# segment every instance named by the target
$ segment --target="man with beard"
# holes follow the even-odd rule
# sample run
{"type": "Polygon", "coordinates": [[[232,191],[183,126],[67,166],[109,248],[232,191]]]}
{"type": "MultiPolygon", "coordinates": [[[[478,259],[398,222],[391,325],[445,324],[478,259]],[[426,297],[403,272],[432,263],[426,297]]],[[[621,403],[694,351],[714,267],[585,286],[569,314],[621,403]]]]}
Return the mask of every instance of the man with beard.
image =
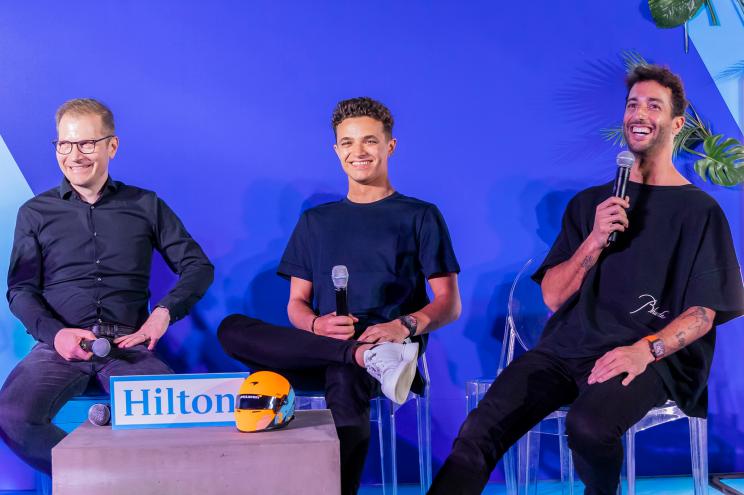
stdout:
{"type": "Polygon", "coordinates": [[[511,363],[497,378],[477,408],[470,413],[454,442],[453,450],[434,481],[430,494],[480,494],[497,462],[507,449],[544,417],[561,406],[571,405],[565,425],[577,472],[586,486],[585,494],[616,494],[622,462],[622,435],[654,407],[672,398],[687,415],[705,417],[707,410],[707,381],[714,348],[715,326],[743,314],[744,304],[741,276],[726,218],[717,203],[708,195],[688,182],[672,164],[673,140],[683,127],[686,102],[682,83],[676,75],[659,66],[639,66],[628,75],[623,129],[628,146],[635,156],[626,198],[612,197],[612,183],[593,187],[576,194],[567,207],[559,236],[532,279],[541,284],[544,302],[555,313],[547,323],[538,345],[511,363]],[[609,246],[608,235],[618,231],[618,241],[609,246]]]}

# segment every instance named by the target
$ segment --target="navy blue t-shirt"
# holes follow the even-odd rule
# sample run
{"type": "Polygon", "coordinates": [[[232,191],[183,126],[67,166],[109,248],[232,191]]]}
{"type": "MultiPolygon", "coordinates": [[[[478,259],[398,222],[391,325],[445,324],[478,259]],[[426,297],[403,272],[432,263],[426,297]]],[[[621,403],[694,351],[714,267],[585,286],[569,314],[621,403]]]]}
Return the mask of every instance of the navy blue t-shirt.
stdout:
{"type": "MultiPolygon", "coordinates": [[[[630,197],[629,230],[619,233],[617,242],[604,250],[596,264],[587,274],[580,288],[556,312],[547,323],[538,348],[568,358],[599,356],[618,346],[629,345],[650,334],[657,333],[688,308],[696,305],[716,310],[715,325],[723,323],[744,313],[744,289],[728,223],[723,212],[714,199],[694,185],[658,186],[629,182],[627,193],[630,197]]],[[[661,375],[672,397],[688,415],[704,416],[707,408],[707,380],[713,355],[715,332],[715,327],[700,339],[649,366],[661,375]]],[[[568,260],[592,231],[596,206],[611,196],[612,183],[583,190],[571,200],[566,210],[561,231],[542,265],[532,277],[539,284],[548,269],[568,260]]]]}
{"type": "Polygon", "coordinates": [[[287,278],[296,277],[312,282],[315,311],[321,315],[336,311],[335,293],[331,278],[332,266],[345,265],[349,271],[348,294],[349,312],[361,320],[356,326],[357,336],[369,325],[390,321],[400,316],[418,311],[429,302],[426,291],[426,280],[435,274],[458,273],[460,268],[455,256],[447,227],[441,214],[435,205],[396,193],[373,203],[354,203],[346,199],[318,206],[304,212],[298,222],[280,262],[278,274],[287,278]]]}

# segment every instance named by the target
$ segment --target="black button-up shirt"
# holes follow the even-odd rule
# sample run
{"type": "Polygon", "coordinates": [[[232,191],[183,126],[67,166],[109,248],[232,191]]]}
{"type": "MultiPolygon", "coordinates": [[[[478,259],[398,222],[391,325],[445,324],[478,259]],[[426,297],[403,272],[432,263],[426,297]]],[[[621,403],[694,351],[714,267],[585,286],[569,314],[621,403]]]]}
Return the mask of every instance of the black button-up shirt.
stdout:
{"type": "Polygon", "coordinates": [[[52,345],[57,332],[64,327],[87,328],[98,322],[116,323],[139,328],[149,316],[149,283],[153,248],[159,251],[171,269],[180,276],[178,282],[157,305],[168,308],[172,322],[184,317],[207,290],[213,279],[213,267],[198,244],[194,241],[176,215],[155,193],[109,179],[104,186],[100,199],[94,204],[84,203],[65,178],[60,186],[32,198],[19,209],[9,269],[7,297],[12,311],[35,339],[52,345]]]}

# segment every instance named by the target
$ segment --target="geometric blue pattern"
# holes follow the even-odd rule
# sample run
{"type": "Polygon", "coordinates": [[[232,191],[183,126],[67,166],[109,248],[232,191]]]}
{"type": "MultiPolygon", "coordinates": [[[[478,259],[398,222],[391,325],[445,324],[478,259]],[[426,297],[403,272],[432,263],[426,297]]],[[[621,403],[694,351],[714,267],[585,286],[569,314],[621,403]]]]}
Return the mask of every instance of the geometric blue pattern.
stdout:
{"type": "MultiPolygon", "coordinates": [[[[32,192],[1,136],[0,137],[0,295],[4,300],[7,289],[7,275],[17,210],[23,203],[32,197],[32,192]]],[[[7,375],[19,360],[26,355],[33,344],[33,339],[27,335],[22,325],[10,312],[7,304],[3,300],[0,304],[0,383],[4,382],[7,375]]],[[[25,486],[33,486],[33,472],[23,464],[0,441],[0,471],[9,471],[0,475],[0,490],[25,486]]]]}
{"type": "MultiPolygon", "coordinates": [[[[0,297],[4,298],[7,290],[7,275],[17,211],[19,207],[33,195],[29,186],[18,167],[0,134],[0,201],[0,297]]],[[[30,337],[24,339],[25,330],[20,323],[10,312],[7,304],[0,304],[0,383],[4,382],[6,375],[19,359],[27,353],[32,341],[30,337]]]]}
{"type": "MultiPolygon", "coordinates": [[[[689,24],[690,37],[700,57],[705,65],[728,108],[743,133],[744,133],[744,67],[734,73],[724,77],[722,73],[738,64],[744,64],[744,14],[734,2],[715,2],[716,12],[719,18],[720,26],[711,26],[704,8],[689,24]]],[[[682,49],[682,41],[680,32],[680,49],[682,49]]]]}

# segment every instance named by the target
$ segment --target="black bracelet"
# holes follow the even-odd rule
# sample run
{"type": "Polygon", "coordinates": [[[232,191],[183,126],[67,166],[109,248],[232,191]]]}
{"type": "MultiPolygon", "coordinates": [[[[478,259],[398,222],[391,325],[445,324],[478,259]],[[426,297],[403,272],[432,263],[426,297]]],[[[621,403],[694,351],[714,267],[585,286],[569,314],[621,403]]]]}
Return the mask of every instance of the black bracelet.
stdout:
{"type": "Polygon", "coordinates": [[[315,334],[315,330],[314,327],[316,320],[320,317],[316,315],[313,319],[311,325],[311,331],[314,335],[315,334]]]}

